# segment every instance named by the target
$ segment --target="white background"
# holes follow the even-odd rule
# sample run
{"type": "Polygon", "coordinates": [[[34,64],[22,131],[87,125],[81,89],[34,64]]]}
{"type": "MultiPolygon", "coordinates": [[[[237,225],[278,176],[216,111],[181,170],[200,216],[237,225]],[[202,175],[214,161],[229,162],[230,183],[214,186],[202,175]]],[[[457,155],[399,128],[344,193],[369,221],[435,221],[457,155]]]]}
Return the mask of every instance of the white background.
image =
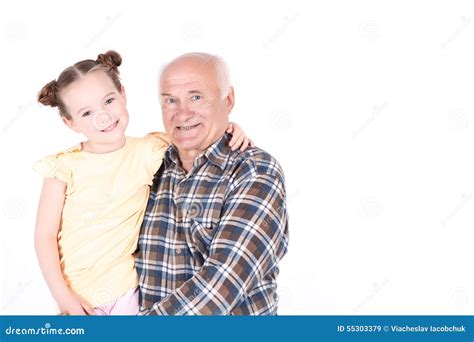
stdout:
{"type": "Polygon", "coordinates": [[[1,299],[0,314],[55,314],[55,306],[38,268],[33,246],[33,233],[41,180],[30,168],[34,160],[76,144],[82,139],[64,126],[53,109],[42,107],[34,101],[37,91],[69,65],[113,48],[123,55],[121,71],[128,96],[130,119],[128,135],[140,136],[150,131],[163,131],[157,93],[157,73],[164,63],[185,52],[200,51],[219,54],[229,62],[236,93],[236,105],[230,119],[239,123],[256,142],[280,161],[286,174],[290,220],[290,250],[281,264],[279,282],[280,314],[474,314],[473,237],[474,143],[474,22],[474,7],[470,1],[246,1],[105,1],[43,1],[0,2],[0,154],[1,299]]]}

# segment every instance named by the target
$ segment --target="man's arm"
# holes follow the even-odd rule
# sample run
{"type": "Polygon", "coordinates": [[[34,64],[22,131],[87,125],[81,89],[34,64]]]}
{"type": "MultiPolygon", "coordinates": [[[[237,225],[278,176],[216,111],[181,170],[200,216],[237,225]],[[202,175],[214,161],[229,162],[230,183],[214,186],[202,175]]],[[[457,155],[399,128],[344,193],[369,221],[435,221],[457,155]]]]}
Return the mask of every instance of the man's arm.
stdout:
{"type": "Polygon", "coordinates": [[[246,173],[239,177],[242,181],[234,188],[224,203],[221,220],[209,249],[209,255],[200,271],[161,301],[153,305],[152,309],[146,310],[141,314],[176,315],[224,315],[230,312],[246,292],[250,289],[270,271],[274,268],[286,252],[288,243],[287,226],[287,217],[283,177],[280,172],[260,173],[249,167],[246,173]]]}

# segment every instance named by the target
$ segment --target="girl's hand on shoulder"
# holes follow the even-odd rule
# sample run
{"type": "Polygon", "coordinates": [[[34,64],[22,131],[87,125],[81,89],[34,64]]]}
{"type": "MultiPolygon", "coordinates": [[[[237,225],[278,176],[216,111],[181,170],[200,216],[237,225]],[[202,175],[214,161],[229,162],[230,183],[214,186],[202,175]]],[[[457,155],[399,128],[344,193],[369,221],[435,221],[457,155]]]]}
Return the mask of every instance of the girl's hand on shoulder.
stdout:
{"type": "Polygon", "coordinates": [[[240,126],[239,126],[235,123],[229,123],[228,130],[227,128],[226,132],[232,134],[232,137],[229,143],[229,145],[232,151],[234,151],[240,148],[240,151],[244,151],[249,147],[253,147],[255,146],[252,140],[248,137],[246,135],[240,126]]]}

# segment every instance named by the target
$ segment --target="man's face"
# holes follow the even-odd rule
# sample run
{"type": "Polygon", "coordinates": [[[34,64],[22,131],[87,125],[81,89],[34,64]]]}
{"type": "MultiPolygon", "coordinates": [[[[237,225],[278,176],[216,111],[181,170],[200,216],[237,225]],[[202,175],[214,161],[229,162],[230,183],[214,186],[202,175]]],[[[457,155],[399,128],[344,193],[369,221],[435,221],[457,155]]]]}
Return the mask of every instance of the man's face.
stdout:
{"type": "Polygon", "coordinates": [[[169,65],[163,73],[160,81],[163,121],[166,131],[171,138],[173,144],[177,146],[179,152],[192,151],[199,153],[203,152],[216,140],[223,135],[228,125],[228,117],[233,105],[233,90],[231,89],[227,97],[223,97],[217,79],[217,75],[212,63],[204,63],[202,59],[188,58],[169,65]]]}

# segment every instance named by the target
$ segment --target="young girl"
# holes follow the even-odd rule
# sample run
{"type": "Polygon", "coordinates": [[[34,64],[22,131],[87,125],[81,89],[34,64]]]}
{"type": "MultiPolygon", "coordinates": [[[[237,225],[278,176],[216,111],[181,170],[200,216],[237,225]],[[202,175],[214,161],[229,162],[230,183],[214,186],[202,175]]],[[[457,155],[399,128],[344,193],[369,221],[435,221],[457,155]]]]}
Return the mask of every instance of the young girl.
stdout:
{"type": "MultiPolygon", "coordinates": [[[[40,266],[52,294],[62,314],[77,315],[137,314],[139,310],[137,280],[133,257],[154,174],[158,170],[169,141],[164,133],[154,133],[141,138],[125,137],[128,120],[125,91],[120,81],[118,68],[121,64],[121,56],[113,50],[98,56],[97,60],[83,60],[64,70],[57,79],[45,85],[38,95],[38,101],[42,104],[58,108],[61,118],[68,127],[85,136],[87,140],[79,145],[38,161],[34,168],[45,177],[38,209],[35,238],[35,245],[40,266]]],[[[250,143],[238,126],[230,124],[228,132],[234,134],[229,147],[245,149],[250,143]]]]}

